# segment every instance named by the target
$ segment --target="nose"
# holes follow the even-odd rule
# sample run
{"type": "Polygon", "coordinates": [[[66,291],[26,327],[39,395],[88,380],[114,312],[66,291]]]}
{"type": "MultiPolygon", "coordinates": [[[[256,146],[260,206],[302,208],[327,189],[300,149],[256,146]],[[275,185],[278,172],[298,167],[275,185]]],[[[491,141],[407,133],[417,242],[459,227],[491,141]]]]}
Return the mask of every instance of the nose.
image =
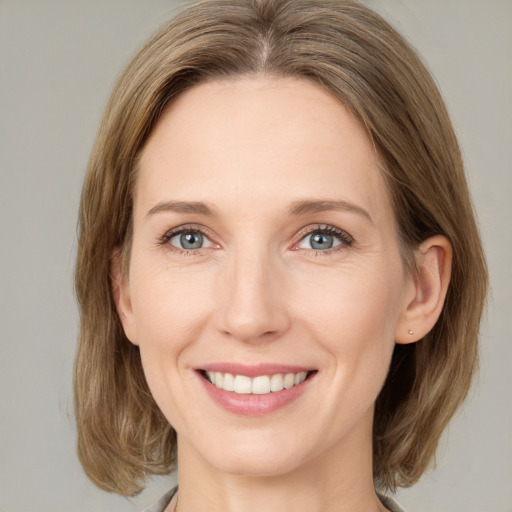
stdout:
{"type": "Polygon", "coordinates": [[[218,328],[224,334],[247,343],[259,343],[276,339],[283,335],[290,328],[290,319],[287,308],[283,272],[278,261],[274,259],[263,251],[249,254],[245,251],[238,251],[230,257],[220,284],[221,288],[222,306],[218,312],[218,328]]]}

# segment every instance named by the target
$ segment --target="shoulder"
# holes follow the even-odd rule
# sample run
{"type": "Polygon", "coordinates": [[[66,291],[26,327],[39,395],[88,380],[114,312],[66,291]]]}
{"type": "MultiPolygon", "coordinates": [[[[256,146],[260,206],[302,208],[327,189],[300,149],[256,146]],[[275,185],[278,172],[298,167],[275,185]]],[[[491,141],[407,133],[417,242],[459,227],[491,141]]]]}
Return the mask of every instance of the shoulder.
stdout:
{"type": "Polygon", "coordinates": [[[406,512],[395,500],[388,496],[378,493],[378,496],[382,504],[391,512],[406,512]]]}
{"type": "Polygon", "coordinates": [[[174,487],[167,492],[154,504],[144,509],[142,512],[164,512],[166,508],[172,499],[177,490],[177,487],[174,487]]]}

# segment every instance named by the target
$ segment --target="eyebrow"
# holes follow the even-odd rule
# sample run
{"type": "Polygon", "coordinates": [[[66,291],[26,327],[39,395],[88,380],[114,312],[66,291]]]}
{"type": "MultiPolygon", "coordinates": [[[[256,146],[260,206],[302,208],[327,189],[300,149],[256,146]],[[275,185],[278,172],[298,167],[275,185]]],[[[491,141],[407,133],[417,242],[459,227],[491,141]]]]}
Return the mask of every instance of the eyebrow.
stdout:
{"type": "Polygon", "coordinates": [[[160,202],[153,207],[147,212],[146,217],[162,212],[191,213],[209,216],[213,216],[213,212],[205,203],[199,202],[173,201],[163,201],[165,202],[160,202]]]}
{"type": "Polygon", "coordinates": [[[292,203],[288,213],[293,216],[298,216],[329,211],[344,211],[358,214],[363,216],[373,224],[373,221],[368,211],[361,207],[345,200],[303,200],[292,203]]]}
{"type": "MultiPolygon", "coordinates": [[[[344,200],[303,200],[295,201],[290,207],[288,213],[292,216],[299,216],[330,211],[343,211],[355,213],[361,215],[373,223],[373,221],[368,211],[359,206],[344,200]]],[[[214,216],[212,209],[202,202],[174,201],[162,201],[157,204],[147,212],[146,217],[162,212],[190,213],[208,216],[214,216]]]]}

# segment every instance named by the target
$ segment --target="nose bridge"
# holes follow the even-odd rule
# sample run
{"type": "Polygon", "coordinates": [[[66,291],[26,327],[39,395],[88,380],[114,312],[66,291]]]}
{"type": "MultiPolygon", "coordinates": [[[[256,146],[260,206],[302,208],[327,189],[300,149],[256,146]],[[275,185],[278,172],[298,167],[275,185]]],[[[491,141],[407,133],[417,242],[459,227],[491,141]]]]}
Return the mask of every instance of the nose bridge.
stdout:
{"type": "Polygon", "coordinates": [[[224,305],[219,326],[222,331],[242,341],[255,341],[277,337],[285,331],[288,325],[288,319],[281,287],[283,276],[277,257],[269,248],[263,245],[249,242],[234,247],[229,256],[223,285],[224,305]]]}

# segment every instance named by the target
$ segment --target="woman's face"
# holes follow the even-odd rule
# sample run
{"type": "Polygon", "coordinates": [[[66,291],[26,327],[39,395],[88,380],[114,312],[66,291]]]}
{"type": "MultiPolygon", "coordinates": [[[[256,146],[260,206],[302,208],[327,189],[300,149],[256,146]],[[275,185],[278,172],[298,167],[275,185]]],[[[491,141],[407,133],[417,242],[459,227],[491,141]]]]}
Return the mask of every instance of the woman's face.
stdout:
{"type": "Polygon", "coordinates": [[[397,329],[403,328],[401,317],[414,293],[414,285],[402,268],[393,213],[374,150],[362,126],[339,101],[317,85],[298,79],[273,79],[259,77],[200,84],[183,94],[165,111],[143,150],[134,203],[134,230],[128,277],[122,282],[118,308],[128,337],[139,346],[147,382],[160,408],[177,431],[180,452],[231,474],[279,475],[321,457],[370,453],[373,405],[386,377],[397,329]]]}

